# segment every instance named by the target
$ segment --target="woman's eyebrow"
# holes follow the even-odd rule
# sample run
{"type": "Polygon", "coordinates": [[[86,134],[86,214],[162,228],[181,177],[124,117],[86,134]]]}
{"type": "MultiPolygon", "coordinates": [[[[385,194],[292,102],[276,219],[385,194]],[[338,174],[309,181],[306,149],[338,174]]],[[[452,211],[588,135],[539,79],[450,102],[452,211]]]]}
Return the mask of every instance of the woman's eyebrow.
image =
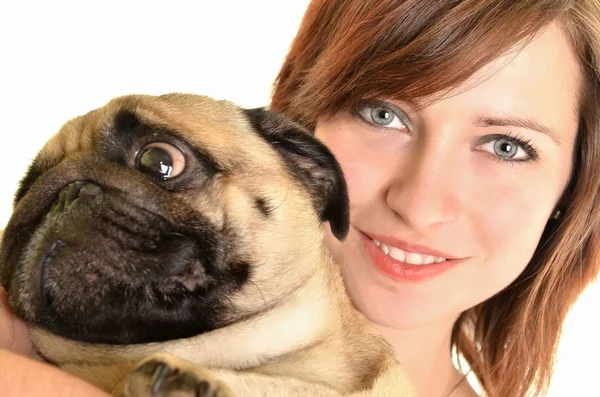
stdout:
{"type": "Polygon", "coordinates": [[[492,117],[481,117],[477,120],[476,125],[486,127],[498,126],[501,127],[515,127],[527,129],[544,134],[550,137],[559,147],[561,143],[556,134],[548,127],[534,119],[530,118],[516,117],[498,117],[494,116],[492,117]]]}

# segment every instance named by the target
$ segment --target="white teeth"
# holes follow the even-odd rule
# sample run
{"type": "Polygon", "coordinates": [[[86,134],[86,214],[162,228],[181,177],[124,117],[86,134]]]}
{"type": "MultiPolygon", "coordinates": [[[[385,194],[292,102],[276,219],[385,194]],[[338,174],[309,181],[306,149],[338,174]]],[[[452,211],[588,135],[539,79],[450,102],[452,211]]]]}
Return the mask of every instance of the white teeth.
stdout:
{"type": "Polygon", "coordinates": [[[395,247],[387,245],[376,240],[373,240],[376,245],[387,255],[398,261],[414,265],[425,265],[435,263],[440,263],[446,260],[445,258],[422,254],[405,251],[395,247]]]}
{"type": "Polygon", "coordinates": [[[387,245],[383,244],[382,245],[381,243],[380,248],[386,255],[389,255],[390,251],[387,245]]]}
{"type": "Polygon", "coordinates": [[[393,247],[390,247],[388,255],[391,257],[399,261],[404,262],[406,261],[406,253],[403,251],[397,248],[393,247]]]}
{"type": "Polygon", "coordinates": [[[417,265],[426,264],[425,256],[420,254],[414,253],[407,253],[406,257],[405,262],[410,264],[417,265]]]}

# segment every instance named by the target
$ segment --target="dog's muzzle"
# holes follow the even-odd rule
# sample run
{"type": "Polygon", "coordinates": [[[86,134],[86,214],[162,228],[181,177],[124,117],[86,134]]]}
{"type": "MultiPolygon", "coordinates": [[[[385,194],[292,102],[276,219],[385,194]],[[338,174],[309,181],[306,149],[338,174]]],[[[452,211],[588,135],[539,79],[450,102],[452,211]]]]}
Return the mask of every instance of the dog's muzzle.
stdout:
{"type": "Polygon", "coordinates": [[[163,216],[147,210],[147,206],[136,204],[122,191],[104,187],[95,182],[80,180],[69,184],[61,190],[51,208],[43,218],[22,250],[11,286],[16,290],[15,310],[29,322],[65,337],[86,341],[118,344],[148,342],[190,336],[215,328],[223,308],[220,293],[229,290],[236,282],[227,276],[227,267],[223,263],[223,240],[209,223],[200,216],[195,220],[193,231],[175,225],[163,216]]]}

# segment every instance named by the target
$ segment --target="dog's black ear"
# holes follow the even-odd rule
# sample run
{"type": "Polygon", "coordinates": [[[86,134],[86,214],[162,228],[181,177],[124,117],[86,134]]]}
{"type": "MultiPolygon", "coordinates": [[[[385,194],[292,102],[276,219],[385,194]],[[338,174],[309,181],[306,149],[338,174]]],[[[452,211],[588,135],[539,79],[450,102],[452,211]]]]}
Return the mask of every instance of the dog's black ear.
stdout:
{"type": "Polygon", "coordinates": [[[280,153],[290,169],[303,183],[311,193],[320,221],[329,221],[332,232],[337,239],[342,240],[347,236],[349,229],[349,202],[346,183],[341,167],[333,155],[325,145],[319,141],[307,130],[300,125],[277,113],[261,108],[245,110],[254,128],[265,139],[280,153]]]}

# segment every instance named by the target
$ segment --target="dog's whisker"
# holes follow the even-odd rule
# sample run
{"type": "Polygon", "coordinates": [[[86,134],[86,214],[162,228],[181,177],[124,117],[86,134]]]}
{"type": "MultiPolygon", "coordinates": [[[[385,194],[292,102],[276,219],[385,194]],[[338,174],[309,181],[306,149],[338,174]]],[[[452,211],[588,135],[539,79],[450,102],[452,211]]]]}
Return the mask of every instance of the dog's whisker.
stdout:
{"type": "Polygon", "coordinates": [[[189,240],[191,239],[190,237],[181,233],[175,232],[169,232],[168,231],[167,236],[175,236],[185,238],[189,240]]]}
{"type": "Polygon", "coordinates": [[[280,203],[272,209],[273,211],[276,210],[283,205],[287,198],[290,190],[290,183],[288,182],[286,191],[285,195],[280,203]]]}
{"type": "Polygon", "coordinates": [[[268,306],[265,299],[263,294],[260,288],[254,281],[250,280],[248,280],[249,283],[255,286],[258,291],[260,294],[263,301],[264,306],[264,310],[267,310],[268,308],[268,306]]]}

